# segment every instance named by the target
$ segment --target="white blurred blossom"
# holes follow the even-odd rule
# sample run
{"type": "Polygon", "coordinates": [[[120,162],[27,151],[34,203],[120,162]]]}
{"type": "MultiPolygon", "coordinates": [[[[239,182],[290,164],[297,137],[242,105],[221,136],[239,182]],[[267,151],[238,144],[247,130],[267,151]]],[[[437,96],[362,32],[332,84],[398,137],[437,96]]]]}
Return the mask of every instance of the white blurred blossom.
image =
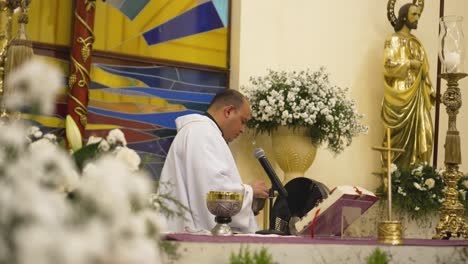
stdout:
{"type": "Polygon", "coordinates": [[[3,102],[8,109],[13,110],[20,110],[25,107],[33,107],[33,109],[43,114],[50,114],[54,111],[55,105],[56,95],[64,85],[63,80],[64,76],[58,67],[37,58],[33,58],[8,74],[6,80],[6,85],[4,101],[3,102]]]}
{"type": "Polygon", "coordinates": [[[140,156],[132,149],[125,147],[120,147],[116,149],[116,158],[126,164],[128,169],[131,171],[138,171],[141,160],[140,156]]]}

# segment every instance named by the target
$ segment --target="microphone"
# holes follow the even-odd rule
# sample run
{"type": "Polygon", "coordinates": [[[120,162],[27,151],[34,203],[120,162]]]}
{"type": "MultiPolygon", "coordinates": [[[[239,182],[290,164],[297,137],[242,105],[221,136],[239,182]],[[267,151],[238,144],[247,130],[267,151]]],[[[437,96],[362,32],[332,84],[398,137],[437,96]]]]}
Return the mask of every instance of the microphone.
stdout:
{"type": "Polygon", "coordinates": [[[272,185],[272,188],[277,190],[281,196],[285,197],[289,196],[287,191],[282,184],[271,165],[265,155],[265,153],[263,149],[262,148],[258,148],[254,150],[254,155],[258,160],[265,171],[267,175],[271,181],[272,185]]]}

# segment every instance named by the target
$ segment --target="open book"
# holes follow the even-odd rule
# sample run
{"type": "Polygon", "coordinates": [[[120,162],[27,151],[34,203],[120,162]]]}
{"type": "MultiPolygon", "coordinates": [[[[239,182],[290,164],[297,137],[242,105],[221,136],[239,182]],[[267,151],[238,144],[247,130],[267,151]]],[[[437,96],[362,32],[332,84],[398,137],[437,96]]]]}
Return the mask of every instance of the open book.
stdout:
{"type": "Polygon", "coordinates": [[[338,186],[331,191],[328,197],[310,211],[303,217],[295,223],[295,227],[299,235],[306,236],[340,236],[347,227],[358,218],[378,200],[375,194],[361,187],[355,186],[338,186]]]}

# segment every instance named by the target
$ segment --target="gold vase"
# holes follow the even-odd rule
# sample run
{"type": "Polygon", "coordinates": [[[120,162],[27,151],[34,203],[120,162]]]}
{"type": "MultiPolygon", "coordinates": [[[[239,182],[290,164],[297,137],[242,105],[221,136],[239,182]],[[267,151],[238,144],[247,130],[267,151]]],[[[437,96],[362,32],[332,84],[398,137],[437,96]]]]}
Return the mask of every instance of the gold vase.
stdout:
{"type": "Polygon", "coordinates": [[[306,127],[301,127],[292,129],[285,126],[280,126],[277,130],[272,133],[272,144],[274,153],[276,160],[280,167],[285,173],[283,182],[284,184],[296,177],[302,177],[312,164],[315,159],[317,150],[317,146],[313,144],[306,127]]]}

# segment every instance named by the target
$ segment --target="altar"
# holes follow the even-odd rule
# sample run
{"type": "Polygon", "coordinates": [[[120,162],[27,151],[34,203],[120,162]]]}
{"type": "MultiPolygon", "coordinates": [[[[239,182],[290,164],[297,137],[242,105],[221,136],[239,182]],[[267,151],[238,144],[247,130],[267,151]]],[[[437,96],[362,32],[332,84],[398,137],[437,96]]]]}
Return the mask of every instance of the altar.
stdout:
{"type": "Polygon", "coordinates": [[[287,236],[283,237],[273,236],[257,236],[237,235],[226,237],[220,237],[205,235],[183,234],[166,234],[165,239],[179,245],[178,252],[180,259],[168,263],[229,263],[230,254],[237,254],[241,247],[248,247],[251,252],[259,251],[263,248],[267,249],[276,263],[366,263],[367,258],[378,248],[387,254],[391,263],[468,263],[468,240],[442,240],[420,239],[404,239],[404,245],[396,246],[378,243],[375,237],[350,238],[316,238],[287,236]]]}

